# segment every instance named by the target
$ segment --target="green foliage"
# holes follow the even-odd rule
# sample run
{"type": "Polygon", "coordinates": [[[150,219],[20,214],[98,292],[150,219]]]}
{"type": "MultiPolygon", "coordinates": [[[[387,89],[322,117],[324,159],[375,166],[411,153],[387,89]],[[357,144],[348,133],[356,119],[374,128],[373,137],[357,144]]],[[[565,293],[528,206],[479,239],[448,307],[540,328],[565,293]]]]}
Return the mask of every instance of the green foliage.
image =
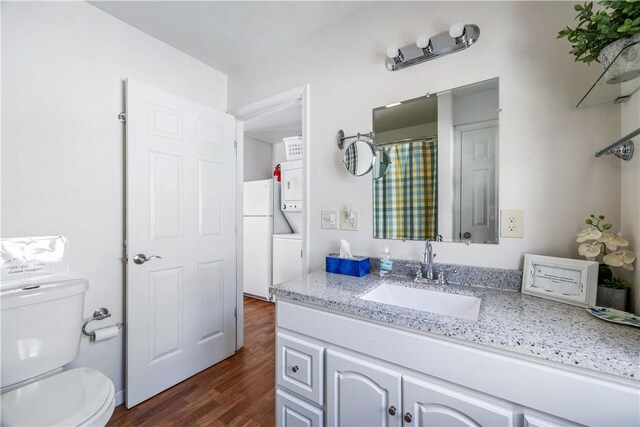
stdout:
{"type": "Polygon", "coordinates": [[[607,279],[599,283],[599,285],[605,287],[615,289],[625,289],[629,287],[629,285],[626,280],[620,278],[612,277],[609,279],[607,279]]]}
{"type": "Polygon", "coordinates": [[[640,0],[604,0],[597,3],[603,8],[594,12],[594,3],[585,1],[584,5],[577,4],[573,7],[579,14],[575,17],[579,24],[573,29],[568,26],[559,32],[557,38],[567,38],[572,45],[571,53],[576,57],[575,61],[590,63],[598,60],[598,56],[601,50],[611,43],[620,39],[630,37],[640,33],[640,0]]]}

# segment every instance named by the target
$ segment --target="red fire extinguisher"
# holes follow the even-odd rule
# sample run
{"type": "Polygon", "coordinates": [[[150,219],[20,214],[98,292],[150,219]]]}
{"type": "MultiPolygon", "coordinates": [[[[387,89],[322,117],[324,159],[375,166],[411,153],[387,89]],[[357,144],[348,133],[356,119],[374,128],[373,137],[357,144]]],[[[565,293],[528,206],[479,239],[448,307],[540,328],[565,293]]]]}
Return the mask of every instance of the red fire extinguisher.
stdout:
{"type": "Polygon", "coordinates": [[[277,165],[276,165],[274,170],[273,175],[278,182],[282,181],[281,180],[281,173],[280,164],[279,164],[277,165]]]}

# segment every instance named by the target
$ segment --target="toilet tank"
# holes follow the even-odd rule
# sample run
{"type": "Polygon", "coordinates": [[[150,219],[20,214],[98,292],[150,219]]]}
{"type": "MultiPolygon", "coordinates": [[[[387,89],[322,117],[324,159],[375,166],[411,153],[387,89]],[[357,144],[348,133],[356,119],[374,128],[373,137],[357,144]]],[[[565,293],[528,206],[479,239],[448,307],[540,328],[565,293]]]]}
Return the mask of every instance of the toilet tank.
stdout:
{"type": "Polygon", "coordinates": [[[18,383],[59,368],[75,359],[79,349],[83,316],[84,295],[88,288],[88,280],[81,278],[64,277],[22,281],[9,285],[3,283],[0,292],[1,326],[1,388],[18,383]]]}

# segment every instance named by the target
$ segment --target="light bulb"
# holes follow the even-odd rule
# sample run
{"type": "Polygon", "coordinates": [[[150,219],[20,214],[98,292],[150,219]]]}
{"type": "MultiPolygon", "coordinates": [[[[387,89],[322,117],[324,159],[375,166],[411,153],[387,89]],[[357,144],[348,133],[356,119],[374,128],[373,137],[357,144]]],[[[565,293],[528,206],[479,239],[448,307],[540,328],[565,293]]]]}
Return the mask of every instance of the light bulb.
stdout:
{"type": "Polygon", "coordinates": [[[464,33],[465,29],[465,25],[462,23],[455,23],[450,27],[449,32],[450,37],[454,38],[458,38],[461,37],[464,33]]]}
{"type": "Polygon", "coordinates": [[[422,34],[417,37],[416,42],[416,46],[421,49],[424,49],[428,47],[430,43],[430,37],[426,34],[422,34]]]}
{"type": "Polygon", "coordinates": [[[385,61],[385,67],[390,71],[394,71],[396,64],[394,60],[390,58],[387,58],[385,61]]]}
{"type": "Polygon", "coordinates": [[[396,58],[399,54],[399,50],[397,47],[393,46],[388,48],[386,53],[388,58],[392,59],[396,58]]]}

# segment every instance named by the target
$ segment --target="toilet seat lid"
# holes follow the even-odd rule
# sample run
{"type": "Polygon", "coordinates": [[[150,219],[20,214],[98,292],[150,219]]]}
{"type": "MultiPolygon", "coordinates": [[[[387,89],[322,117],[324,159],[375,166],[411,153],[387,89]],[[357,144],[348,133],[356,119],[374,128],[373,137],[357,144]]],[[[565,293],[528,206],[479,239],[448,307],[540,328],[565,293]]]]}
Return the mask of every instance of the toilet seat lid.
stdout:
{"type": "Polygon", "coordinates": [[[75,368],[8,392],[1,396],[2,409],[1,420],[2,426],[78,426],[95,415],[111,402],[114,397],[114,385],[104,374],[96,370],[88,368],[75,368]]]}

